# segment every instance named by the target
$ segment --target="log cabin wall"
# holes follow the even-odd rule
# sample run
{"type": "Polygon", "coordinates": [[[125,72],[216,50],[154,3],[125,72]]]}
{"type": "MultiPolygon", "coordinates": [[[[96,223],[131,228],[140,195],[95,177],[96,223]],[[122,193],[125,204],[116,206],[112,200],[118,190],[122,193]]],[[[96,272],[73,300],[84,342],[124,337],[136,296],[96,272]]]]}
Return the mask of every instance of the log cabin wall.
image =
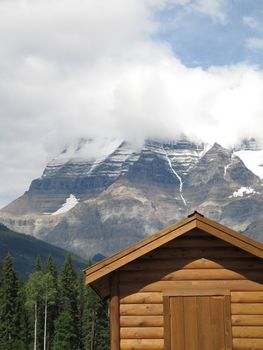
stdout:
{"type": "Polygon", "coordinates": [[[163,294],[168,291],[191,289],[197,290],[220,289],[230,291],[232,335],[233,339],[233,350],[263,350],[263,260],[208,234],[198,229],[194,229],[188,233],[128,264],[114,272],[115,285],[118,284],[118,295],[116,299],[116,288],[112,297],[113,319],[112,329],[120,326],[120,332],[112,336],[112,350],[164,350],[164,315],[163,294]],[[119,303],[118,308],[115,303],[119,303]]]}

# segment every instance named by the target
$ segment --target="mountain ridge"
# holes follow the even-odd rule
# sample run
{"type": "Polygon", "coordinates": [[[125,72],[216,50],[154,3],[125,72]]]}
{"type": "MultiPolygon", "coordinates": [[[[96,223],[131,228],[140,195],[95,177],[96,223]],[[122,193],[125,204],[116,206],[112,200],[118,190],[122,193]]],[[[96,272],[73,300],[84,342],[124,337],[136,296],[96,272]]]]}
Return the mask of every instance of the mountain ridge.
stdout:
{"type": "MultiPolygon", "coordinates": [[[[126,142],[116,143],[116,148],[107,155],[95,157],[94,152],[92,157],[84,159],[83,154],[87,154],[92,142],[84,142],[76,148],[76,152],[70,151],[71,158],[67,158],[66,149],[60,158],[48,164],[41,178],[34,180],[26,193],[0,211],[0,218],[7,226],[45,240],[51,243],[73,251],[87,258],[99,253],[107,256],[140,240],[146,236],[167,226],[183,218],[192,211],[197,210],[206,216],[232,228],[263,240],[258,227],[252,224],[261,220],[261,208],[263,203],[262,186],[262,179],[248,168],[237,154],[241,150],[227,149],[216,143],[212,146],[183,139],[175,142],[162,142],[148,139],[140,149],[135,149],[126,142]],[[254,230],[248,231],[249,225],[254,230]],[[85,146],[85,152],[80,148],[85,146]]],[[[241,152],[250,152],[246,144],[246,150],[241,152]]],[[[260,152],[257,148],[254,152],[260,152]]]]}

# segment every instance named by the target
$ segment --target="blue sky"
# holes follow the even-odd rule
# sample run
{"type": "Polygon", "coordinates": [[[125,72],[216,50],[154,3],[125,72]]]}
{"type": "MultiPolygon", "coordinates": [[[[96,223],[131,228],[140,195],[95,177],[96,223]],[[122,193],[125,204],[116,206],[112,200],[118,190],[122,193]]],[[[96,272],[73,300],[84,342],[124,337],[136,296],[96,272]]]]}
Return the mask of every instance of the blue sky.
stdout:
{"type": "Polygon", "coordinates": [[[199,1],[185,1],[185,5],[180,5],[172,4],[156,14],[161,26],[156,38],[167,42],[171,45],[176,56],[181,59],[184,64],[191,67],[200,66],[206,68],[214,65],[219,66],[239,63],[244,62],[262,66],[263,56],[263,0],[249,0],[223,1],[212,0],[203,2],[203,11],[193,7],[199,1]],[[217,11],[205,11],[205,5],[211,3],[218,3],[217,11]]]}

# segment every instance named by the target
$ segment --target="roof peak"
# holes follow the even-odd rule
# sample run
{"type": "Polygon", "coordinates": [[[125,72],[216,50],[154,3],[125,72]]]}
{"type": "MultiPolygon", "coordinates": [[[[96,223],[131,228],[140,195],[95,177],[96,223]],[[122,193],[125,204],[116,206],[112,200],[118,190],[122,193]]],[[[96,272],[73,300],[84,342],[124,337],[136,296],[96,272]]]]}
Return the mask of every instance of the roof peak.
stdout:
{"type": "Polygon", "coordinates": [[[198,215],[202,217],[203,217],[205,216],[197,211],[195,211],[187,216],[189,217],[187,218],[191,218],[193,216],[198,215]]]}

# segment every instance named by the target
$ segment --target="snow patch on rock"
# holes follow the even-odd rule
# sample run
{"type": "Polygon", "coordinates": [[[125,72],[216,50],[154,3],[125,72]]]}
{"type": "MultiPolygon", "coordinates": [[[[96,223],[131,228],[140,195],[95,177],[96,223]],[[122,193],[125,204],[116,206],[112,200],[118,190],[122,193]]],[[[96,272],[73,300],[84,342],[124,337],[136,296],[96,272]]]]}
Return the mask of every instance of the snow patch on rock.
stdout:
{"type": "Polygon", "coordinates": [[[239,197],[243,197],[245,195],[251,195],[260,194],[260,193],[255,191],[253,188],[249,187],[242,187],[240,188],[236,191],[232,194],[234,195],[229,196],[229,198],[236,197],[234,198],[239,197]]]}
{"type": "Polygon", "coordinates": [[[236,155],[243,161],[246,167],[250,170],[256,175],[263,179],[263,150],[241,150],[234,153],[236,155]]]}
{"type": "Polygon", "coordinates": [[[73,208],[78,204],[79,200],[72,194],[66,199],[66,202],[55,212],[50,215],[55,215],[62,214],[67,212],[73,208]]]}

